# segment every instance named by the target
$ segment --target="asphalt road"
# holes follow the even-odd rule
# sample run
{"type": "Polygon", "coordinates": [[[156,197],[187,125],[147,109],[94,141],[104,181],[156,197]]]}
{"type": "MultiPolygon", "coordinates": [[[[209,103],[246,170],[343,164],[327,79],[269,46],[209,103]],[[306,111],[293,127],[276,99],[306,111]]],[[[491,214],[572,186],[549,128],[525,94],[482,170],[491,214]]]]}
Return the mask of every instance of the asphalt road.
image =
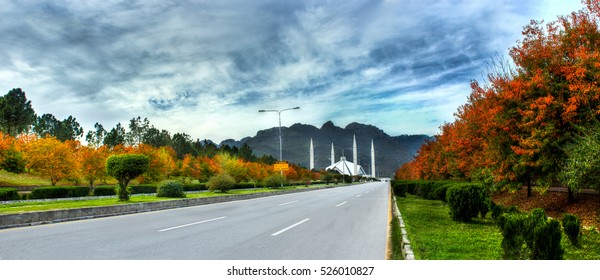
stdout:
{"type": "Polygon", "coordinates": [[[151,259],[170,260],[194,259],[229,260],[241,259],[246,260],[382,260],[385,256],[389,183],[377,182],[365,184],[246,200],[113,217],[12,229],[0,230],[0,259],[59,260],[101,259],[115,260],[128,259],[147,260],[151,259]]]}

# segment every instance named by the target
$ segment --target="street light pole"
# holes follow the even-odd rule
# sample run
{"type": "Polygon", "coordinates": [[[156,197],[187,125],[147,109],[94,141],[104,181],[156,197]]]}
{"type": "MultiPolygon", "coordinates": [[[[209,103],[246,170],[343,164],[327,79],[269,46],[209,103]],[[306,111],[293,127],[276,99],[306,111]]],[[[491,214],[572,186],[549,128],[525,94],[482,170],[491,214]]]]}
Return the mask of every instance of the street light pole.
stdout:
{"type": "MultiPolygon", "coordinates": [[[[261,110],[257,111],[260,113],[269,112],[276,112],[278,113],[279,125],[279,161],[281,162],[283,161],[282,156],[282,142],[281,123],[281,112],[291,110],[297,110],[301,108],[299,107],[295,107],[291,108],[288,108],[280,110],[271,110],[273,109],[265,110],[261,110]]],[[[281,170],[280,173],[283,177],[283,170],[281,170]]],[[[282,182],[281,185],[282,187],[282,182]]]]}

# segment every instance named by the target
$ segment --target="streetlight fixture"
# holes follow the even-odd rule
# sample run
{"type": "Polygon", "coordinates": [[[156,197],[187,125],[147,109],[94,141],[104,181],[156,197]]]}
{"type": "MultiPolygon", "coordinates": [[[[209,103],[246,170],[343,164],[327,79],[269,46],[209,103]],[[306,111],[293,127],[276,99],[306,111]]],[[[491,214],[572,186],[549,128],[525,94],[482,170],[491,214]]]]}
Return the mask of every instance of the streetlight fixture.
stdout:
{"type": "MultiPolygon", "coordinates": [[[[283,161],[282,156],[282,142],[281,123],[281,112],[291,110],[297,110],[301,108],[297,106],[297,107],[283,109],[281,110],[275,110],[271,109],[267,110],[261,110],[257,111],[260,113],[271,112],[276,112],[278,113],[279,123],[279,161],[281,162],[283,161]]],[[[280,173],[283,177],[283,170],[281,170],[280,173]]],[[[283,182],[281,182],[281,187],[283,187],[283,182]]]]}
{"type": "Polygon", "coordinates": [[[280,110],[261,110],[257,111],[260,113],[269,112],[276,112],[278,113],[279,121],[279,160],[282,161],[282,143],[281,124],[281,112],[291,110],[296,110],[301,108],[299,107],[295,107],[293,108],[288,108],[280,110]]]}

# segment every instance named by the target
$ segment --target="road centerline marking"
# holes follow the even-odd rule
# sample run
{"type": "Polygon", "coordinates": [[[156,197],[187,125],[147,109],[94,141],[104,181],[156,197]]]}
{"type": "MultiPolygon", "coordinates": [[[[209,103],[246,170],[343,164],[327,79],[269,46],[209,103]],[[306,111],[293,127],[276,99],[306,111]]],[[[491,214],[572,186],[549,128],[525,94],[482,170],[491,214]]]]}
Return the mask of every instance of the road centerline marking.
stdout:
{"type": "Polygon", "coordinates": [[[303,220],[285,228],[277,232],[272,234],[271,236],[276,236],[291,229],[304,223],[311,219],[309,218],[307,218],[303,220]]]}
{"type": "Polygon", "coordinates": [[[341,203],[335,206],[337,207],[341,206],[347,203],[347,201],[345,201],[341,203]]]}
{"type": "Polygon", "coordinates": [[[222,217],[215,218],[192,223],[182,225],[158,230],[159,232],[163,232],[181,228],[199,224],[210,222],[227,218],[226,216],[222,216],[222,217]]]}
{"type": "Polygon", "coordinates": [[[358,195],[354,196],[357,198],[362,196],[362,194],[360,194],[358,195]]]}
{"type": "Polygon", "coordinates": [[[288,202],[284,203],[278,205],[280,206],[288,205],[291,204],[296,203],[299,201],[297,200],[288,202]]]}

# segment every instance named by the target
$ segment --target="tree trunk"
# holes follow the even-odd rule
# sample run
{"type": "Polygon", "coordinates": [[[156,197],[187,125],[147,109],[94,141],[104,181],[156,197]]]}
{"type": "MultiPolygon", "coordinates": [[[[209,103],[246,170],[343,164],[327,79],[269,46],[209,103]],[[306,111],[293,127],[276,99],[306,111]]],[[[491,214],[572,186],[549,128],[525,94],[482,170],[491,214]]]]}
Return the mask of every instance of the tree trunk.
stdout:
{"type": "Polygon", "coordinates": [[[575,199],[574,194],[571,188],[567,187],[568,193],[568,202],[570,203],[574,202],[575,199]]]}

